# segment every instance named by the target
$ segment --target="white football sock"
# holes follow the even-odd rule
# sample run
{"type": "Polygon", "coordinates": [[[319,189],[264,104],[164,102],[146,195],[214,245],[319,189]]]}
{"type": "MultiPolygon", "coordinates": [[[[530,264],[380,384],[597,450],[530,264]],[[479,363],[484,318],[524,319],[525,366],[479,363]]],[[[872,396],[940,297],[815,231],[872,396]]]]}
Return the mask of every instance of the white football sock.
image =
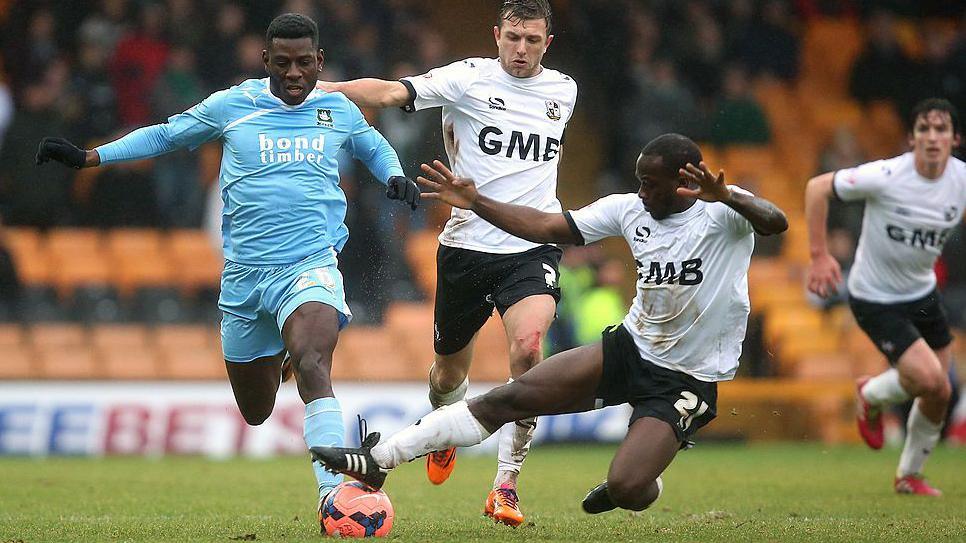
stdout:
{"type": "Polygon", "coordinates": [[[904,402],[908,400],[910,396],[900,383],[899,378],[899,373],[894,367],[868,380],[862,389],[862,396],[871,404],[875,406],[891,405],[904,402]]]}
{"type": "Polygon", "coordinates": [[[434,389],[432,378],[431,377],[435,361],[430,370],[429,389],[429,399],[433,409],[437,409],[443,406],[454,404],[464,399],[469,385],[468,377],[464,378],[463,382],[458,385],[456,389],[446,392],[439,392],[434,389]]]}
{"type": "Polygon", "coordinates": [[[455,447],[470,446],[480,443],[491,434],[477,420],[469,410],[466,401],[461,401],[455,404],[438,409],[428,414],[414,424],[394,434],[374,447],[371,452],[373,458],[381,467],[390,469],[428,453],[455,447]]]}
{"type": "MultiPolygon", "coordinates": [[[[526,456],[530,448],[536,424],[536,417],[505,424],[500,430],[500,438],[498,452],[498,472],[494,484],[495,488],[505,477],[501,476],[501,472],[508,472],[519,473],[526,456]]],[[[513,382],[512,378],[508,380],[508,384],[513,382]]]]}
{"type": "Polygon", "coordinates": [[[501,428],[498,455],[498,472],[510,472],[519,473],[530,447],[536,424],[536,418],[530,418],[506,424],[501,428]]]}
{"type": "Polygon", "coordinates": [[[897,473],[898,477],[922,473],[922,469],[926,460],[938,441],[943,424],[931,422],[919,409],[919,398],[914,403],[907,422],[907,433],[904,447],[900,457],[897,473]]]}

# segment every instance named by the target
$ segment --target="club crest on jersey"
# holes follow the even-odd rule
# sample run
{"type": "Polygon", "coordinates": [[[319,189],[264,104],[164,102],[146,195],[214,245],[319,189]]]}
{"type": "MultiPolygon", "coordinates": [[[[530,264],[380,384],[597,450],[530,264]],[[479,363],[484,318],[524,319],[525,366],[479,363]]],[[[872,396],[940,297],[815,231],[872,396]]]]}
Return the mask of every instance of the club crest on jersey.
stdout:
{"type": "Polygon", "coordinates": [[[946,221],[951,221],[955,219],[958,214],[958,210],[957,206],[953,205],[944,209],[944,217],[946,221]]]}
{"type": "Polygon", "coordinates": [[[326,109],[318,108],[317,111],[317,125],[322,126],[329,128],[333,128],[334,123],[331,111],[330,109],[326,109]]]}
{"type": "Polygon", "coordinates": [[[546,107],[546,113],[549,119],[556,121],[560,120],[561,116],[560,109],[558,102],[551,100],[545,101],[546,107]]]}

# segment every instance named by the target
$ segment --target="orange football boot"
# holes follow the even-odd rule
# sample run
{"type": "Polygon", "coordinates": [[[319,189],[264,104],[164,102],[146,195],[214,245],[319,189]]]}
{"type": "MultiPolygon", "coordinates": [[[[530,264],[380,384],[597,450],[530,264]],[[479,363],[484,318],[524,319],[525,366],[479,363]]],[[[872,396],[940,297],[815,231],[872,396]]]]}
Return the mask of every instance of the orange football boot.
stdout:
{"type": "Polygon", "coordinates": [[[484,514],[496,521],[515,528],[524,522],[524,516],[519,507],[519,499],[515,488],[509,484],[505,484],[500,487],[490,491],[485,503],[484,514]]]}
{"type": "Polygon", "coordinates": [[[443,484],[449,477],[455,468],[456,460],[456,447],[434,452],[428,454],[426,463],[427,475],[430,481],[435,485],[443,484]]]}

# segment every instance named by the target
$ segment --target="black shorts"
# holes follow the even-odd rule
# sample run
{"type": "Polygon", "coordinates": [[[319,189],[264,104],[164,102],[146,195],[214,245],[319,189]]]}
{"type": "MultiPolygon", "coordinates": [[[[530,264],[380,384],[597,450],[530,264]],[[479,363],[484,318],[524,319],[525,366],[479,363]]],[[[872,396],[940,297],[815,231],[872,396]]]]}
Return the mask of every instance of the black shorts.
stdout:
{"type": "Polygon", "coordinates": [[[524,298],[534,295],[549,294],[559,303],[558,269],[562,251],[555,246],[543,245],[521,253],[505,254],[492,254],[440,245],[437,254],[437,284],[434,316],[435,320],[434,347],[436,353],[443,355],[452,354],[464,348],[492,314],[494,306],[502,315],[508,308],[524,298]]]}
{"type": "Polygon", "coordinates": [[[921,338],[933,349],[940,349],[950,344],[953,339],[944,309],[942,308],[938,292],[935,290],[919,300],[892,304],[884,304],[865,301],[851,297],[849,301],[852,312],[859,326],[888,359],[891,365],[895,365],[904,352],[916,341],[921,338]]]}
{"type": "Polygon", "coordinates": [[[667,422],[673,429],[683,448],[697,430],[716,417],[717,383],[701,381],[687,374],[658,366],[641,358],[633,339],[622,324],[607,328],[602,334],[603,372],[597,394],[599,406],[616,405],[629,402],[633,409],[629,425],[642,417],[652,417],[667,422]]]}

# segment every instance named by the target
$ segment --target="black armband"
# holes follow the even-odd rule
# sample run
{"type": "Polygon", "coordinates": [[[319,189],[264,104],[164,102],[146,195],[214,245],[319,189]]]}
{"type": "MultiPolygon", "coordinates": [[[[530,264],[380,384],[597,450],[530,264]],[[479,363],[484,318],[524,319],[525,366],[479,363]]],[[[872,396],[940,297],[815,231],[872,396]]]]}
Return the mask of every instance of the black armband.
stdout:
{"type": "Polygon", "coordinates": [[[412,113],[416,111],[415,103],[414,103],[417,96],[416,90],[410,81],[403,79],[399,80],[406,88],[409,94],[409,98],[406,104],[400,107],[404,112],[408,113],[412,113]]]}

